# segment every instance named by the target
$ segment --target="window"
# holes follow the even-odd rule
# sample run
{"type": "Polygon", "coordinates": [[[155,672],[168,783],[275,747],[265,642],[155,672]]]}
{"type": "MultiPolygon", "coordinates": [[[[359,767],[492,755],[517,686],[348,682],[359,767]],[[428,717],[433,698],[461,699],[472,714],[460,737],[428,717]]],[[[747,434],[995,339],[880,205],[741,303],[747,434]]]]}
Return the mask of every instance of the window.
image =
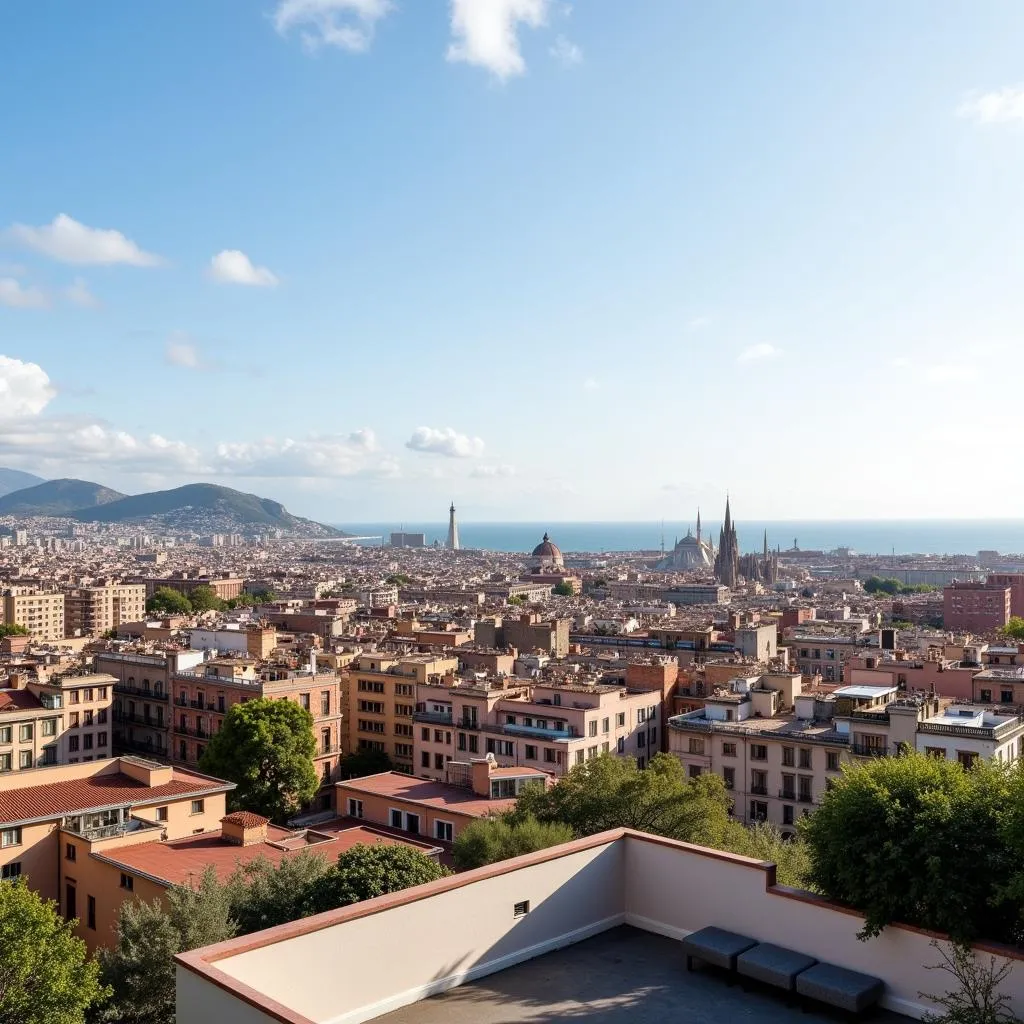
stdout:
{"type": "Polygon", "coordinates": [[[32,751],[21,751],[19,754],[19,769],[30,769],[33,765],[32,751]]]}
{"type": "Polygon", "coordinates": [[[168,821],[168,812],[169,810],[167,806],[156,807],[156,820],[159,822],[164,822],[168,821]]]}
{"type": "Polygon", "coordinates": [[[395,809],[389,809],[389,823],[392,828],[401,829],[402,827],[402,811],[395,809]]]}
{"type": "Polygon", "coordinates": [[[812,752],[810,748],[800,748],[799,753],[799,767],[802,769],[812,769],[812,752]]]}
{"type": "Polygon", "coordinates": [[[643,731],[637,734],[636,740],[638,748],[642,748],[646,746],[646,735],[643,731]]]}
{"type": "Polygon", "coordinates": [[[637,714],[637,724],[643,724],[646,719],[646,709],[638,709],[637,714]]]}
{"type": "MultiPolygon", "coordinates": [[[[107,720],[107,709],[98,709],[96,719],[97,724],[106,724],[107,720]]],[[[148,704],[147,707],[147,712],[148,710],[148,704]]]]}
{"type": "Polygon", "coordinates": [[[87,727],[92,726],[94,718],[94,714],[92,710],[86,710],[83,715],[83,725],[87,727]]]}
{"type": "Polygon", "coordinates": [[[12,743],[12,726],[2,726],[0,729],[0,744],[8,744],[12,743]]]}
{"type": "Polygon", "coordinates": [[[807,803],[812,802],[812,776],[799,776],[798,781],[798,798],[800,802],[807,803]]]}
{"type": "Polygon", "coordinates": [[[945,748],[941,747],[925,746],[925,752],[926,756],[939,759],[945,759],[946,753],[945,748]]]}
{"type": "Polygon", "coordinates": [[[650,728],[648,735],[648,744],[653,747],[657,745],[657,728],[650,728]]]}
{"type": "Polygon", "coordinates": [[[42,735],[45,737],[51,737],[56,735],[56,727],[57,723],[56,719],[46,719],[41,723],[42,729],[42,735]]]}
{"type": "Polygon", "coordinates": [[[991,689],[980,689],[979,700],[982,702],[988,703],[992,701],[992,693],[991,689]]]}
{"type": "Polygon", "coordinates": [[[93,748],[93,744],[94,738],[92,734],[88,733],[83,736],[83,749],[88,750],[93,748]]]}
{"type": "Polygon", "coordinates": [[[526,916],[530,911],[530,902],[527,900],[515,903],[513,908],[514,918],[518,918],[526,916]]]}
{"type": "Polygon", "coordinates": [[[795,751],[793,747],[785,746],[782,749],[782,765],[786,767],[793,767],[795,764],[795,751]]]}
{"type": "Polygon", "coordinates": [[[617,728],[623,728],[625,725],[625,713],[621,712],[616,715],[616,724],[617,728]]]}
{"type": "Polygon", "coordinates": [[[130,892],[134,891],[134,880],[133,876],[122,872],[120,875],[120,887],[130,892]]]}
{"type": "Polygon", "coordinates": [[[602,721],[602,732],[606,734],[610,732],[610,719],[606,716],[602,721]]]}
{"type": "Polygon", "coordinates": [[[421,751],[421,767],[429,769],[430,767],[430,754],[426,751],[421,751]]]}
{"type": "Polygon", "coordinates": [[[347,803],[348,815],[352,817],[359,818],[363,818],[363,804],[362,800],[352,798],[348,798],[347,803]]]}
{"type": "Polygon", "coordinates": [[[525,758],[531,760],[537,760],[538,756],[537,750],[538,750],[536,745],[527,744],[525,747],[525,758]]]}
{"type": "Polygon", "coordinates": [[[101,748],[107,746],[107,733],[104,731],[102,731],[97,734],[96,741],[96,746],[101,748]]]}
{"type": "Polygon", "coordinates": [[[478,753],[478,737],[475,735],[469,735],[469,753],[478,753]]]}
{"type": "Polygon", "coordinates": [[[783,825],[794,825],[794,808],[790,805],[783,805],[783,825]]]}
{"type": "Polygon", "coordinates": [[[444,769],[445,763],[445,756],[440,753],[435,753],[434,758],[434,768],[439,771],[444,769]]]}
{"type": "Polygon", "coordinates": [[[22,724],[19,728],[19,740],[22,742],[27,742],[33,740],[33,726],[30,722],[29,724],[22,724]]]}
{"type": "Polygon", "coordinates": [[[826,751],[826,766],[828,771],[838,771],[840,768],[840,754],[836,751],[826,751]]]}
{"type": "Polygon", "coordinates": [[[375,681],[359,680],[357,684],[357,689],[362,692],[371,692],[383,694],[385,691],[384,683],[375,681]]]}
{"type": "Polygon", "coordinates": [[[331,695],[330,691],[321,691],[321,715],[325,716],[330,714],[331,700],[330,701],[331,695]]]}
{"type": "Polygon", "coordinates": [[[585,756],[585,752],[582,748],[575,751],[575,764],[580,764],[584,763],[585,756]]]}
{"type": "Polygon", "coordinates": [[[78,690],[71,690],[68,694],[68,704],[78,704],[80,701],[80,695],[78,690]]]}
{"type": "Polygon", "coordinates": [[[973,767],[978,758],[978,753],[971,751],[957,751],[957,760],[965,769],[973,767]]]}
{"type": "Polygon", "coordinates": [[[767,803],[762,801],[750,801],[750,819],[753,821],[766,821],[768,816],[768,810],[767,803]]]}
{"type": "Polygon", "coordinates": [[[0,754],[0,772],[8,772],[12,770],[12,757],[11,753],[0,754]]]}
{"type": "Polygon", "coordinates": [[[434,826],[434,838],[442,841],[451,842],[453,839],[453,827],[452,823],[435,819],[434,826]]]}
{"type": "Polygon", "coordinates": [[[414,734],[413,726],[405,723],[396,723],[394,727],[394,735],[412,738],[414,734]]]}
{"type": "Polygon", "coordinates": [[[735,769],[732,767],[725,767],[723,770],[723,777],[725,788],[731,790],[735,788],[735,769]]]}
{"type": "Polygon", "coordinates": [[[735,757],[736,755],[736,743],[732,742],[724,742],[722,745],[722,756],[735,757]]]}
{"type": "Polygon", "coordinates": [[[204,813],[205,807],[205,801],[202,799],[191,800],[191,814],[195,815],[204,813]]]}
{"type": "Polygon", "coordinates": [[[688,765],[688,777],[691,779],[696,779],[700,777],[701,773],[701,766],[697,765],[688,765]]]}
{"type": "Polygon", "coordinates": [[[7,828],[0,830],[0,848],[6,848],[14,846],[20,846],[22,842],[22,835],[21,826],[7,828]]]}
{"type": "Polygon", "coordinates": [[[1002,689],[1001,692],[1001,703],[1013,703],[1013,689],[1002,689]]]}
{"type": "Polygon", "coordinates": [[[688,740],[688,753],[696,755],[704,755],[704,741],[702,738],[690,737],[688,740]]]}
{"type": "Polygon", "coordinates": [[[21,876],[22,868],[21,862],[16,861],[3,865],[0,869],[0,880],[14,880],[21,876]]]}
{"type": "Polygon", "coordinates": [[[752,744],[750,748],[750,756],[751,760],[759,760],[763,761],[767,760],[767,746],[760,744],[752,744]]]}
{"type": "Polygon", "coordinates": [[[617,738],[617,754],[623,754],[625,750],[625,737],[621,736],[617,738]]]}
{"type": "Polygon", "coordinates": [[[465,751],[467,748],[467,739],[466,734],[461,732],[456,735],[458,736],[457,743],[457,747],[459,751],[465,751]]]}
{"type": "Polygon", "coordinates": [[[357,708],[359,712],[367,713],[384,714],[384,703],[364,700],[357,700],[357,708]]]}
{"type": "Polygon", "coordinates": [[[796,783],[795,776],[791,774],[782,774],[782,790],[780,794],[781,798],[787,800],[795,800],[796,796],[796,783]]]}
{"type": "Polygon", "coordinates": [[[421,741],[426,742],[430,742],[430,736],[431,732],[429,728],[421,728],[421,741]]]}
{"type": "Polygon", "coordinates": [[[77,854],[77,849],[74,843],[68,842],[66,846],[65,856],[68,861],[75,862],[77,854]]]}
{"type": "Polygon", "coordinates": [[[751,793],[762,795],[767,795],[767,772],[755,770],[751,774],[751,793]]]}
{"type": "Polygon", "coordinates": [[[512,741],[497,740],[489,738],[486,740],[487,752],[510,757],[514,755],[514,746],[512,741]]]}
{"type": "Polygon", "coordinates": [[[597,737],[597,732],[598,724],[596,720],[591,720],[588,724],[588,737],[597,737]]]}
{"type": "Polygon", "coordinates": [[[92,687],[88,687],[84,689],[83,700],[87,702],[91,702],[95,699],[94,696],[94,691],[92,687]]]}
{"type": "Polygon", "coordinates": [[[96,901],[94,896],[90,895],[87,898],[87,927],[92,930],[96,930],[96,901]]]}
{"type": "Polygon", "coordinates": [[[79,737],[76,735],[72,735],[68,737],[68,750],[71,752],[77,752],[79,749],[79,737]]]}
{"type": "Polygon", "coordinates": [[[405,813],[405,830],[410,833],[415,834],[419,834],[420,830],[420,817],[418,814],[410,813],[405,813]]]}

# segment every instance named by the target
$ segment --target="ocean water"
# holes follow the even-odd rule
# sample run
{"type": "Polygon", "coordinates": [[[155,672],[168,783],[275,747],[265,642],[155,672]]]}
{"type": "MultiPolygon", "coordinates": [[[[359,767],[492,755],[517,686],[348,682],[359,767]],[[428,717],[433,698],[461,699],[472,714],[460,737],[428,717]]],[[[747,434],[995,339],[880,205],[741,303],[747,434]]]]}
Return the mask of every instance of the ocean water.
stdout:
{"type": "MultiPolygon", "coordinates": [[[[830,551],[843,546],[861,554],[974,554],[981,550],[995,550],[1005,554],[1024,552],[1024,519],[985,520],[824,520],[738,521],[736,527],[741,551],[761,550],[766,530],[770,548],[790,549],[796,544],[800,549],[830,551]]],[[[619,522],[479,523],[459,521],[460,540],[463,547],[508,552],[529,552],[540,542],[545,531],[564,552],[613,552],[661,549],[662,537],[668,549],[695,524],[683,522],[619,522]]],[[[447,522],[421,523],[339,523],[334,525],[352,534],[382,538],[386,544],[392,531],[425,532],[428,545],[436,539],[443,543],[447,535],[447,522]]],[[[703,537],[717,542],[720,522],[702,522],[703,537]]]]}

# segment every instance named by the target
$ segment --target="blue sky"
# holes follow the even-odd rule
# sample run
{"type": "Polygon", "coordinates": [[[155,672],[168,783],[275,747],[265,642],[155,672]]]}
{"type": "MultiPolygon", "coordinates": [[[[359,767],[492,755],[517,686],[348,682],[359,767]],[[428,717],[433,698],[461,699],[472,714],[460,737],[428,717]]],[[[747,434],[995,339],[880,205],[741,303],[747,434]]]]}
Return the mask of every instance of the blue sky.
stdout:
{"type": "Polygon", "coordinates": [[[464,519],[690,519],[696,503],[717,510],[727,489],[748,518],[1021,515],[1024,486],[1009,466],[1021,372],[1024,131],[1024,4],[943,0],[693,3],[682,0],[171,0],[36,1],[0,7],[0,91],[6,98],[0,145],[0,464],[137,491],[206,478],[282,500],[294,511],[332,521],[440,519],[453,497],[464,519]]]}

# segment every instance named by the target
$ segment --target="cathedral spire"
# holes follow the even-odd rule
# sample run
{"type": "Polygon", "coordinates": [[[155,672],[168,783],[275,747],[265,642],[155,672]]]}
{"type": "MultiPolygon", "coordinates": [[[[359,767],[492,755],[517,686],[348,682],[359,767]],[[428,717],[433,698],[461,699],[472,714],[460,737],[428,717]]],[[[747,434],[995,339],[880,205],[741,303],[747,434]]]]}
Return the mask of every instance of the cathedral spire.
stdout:
{"type": "Polygon", "coordinates": [[[701,540],[701,524],[700,511],[698,506],[697,514],[696,527],[696,538],[699,543],[701,540]]]}

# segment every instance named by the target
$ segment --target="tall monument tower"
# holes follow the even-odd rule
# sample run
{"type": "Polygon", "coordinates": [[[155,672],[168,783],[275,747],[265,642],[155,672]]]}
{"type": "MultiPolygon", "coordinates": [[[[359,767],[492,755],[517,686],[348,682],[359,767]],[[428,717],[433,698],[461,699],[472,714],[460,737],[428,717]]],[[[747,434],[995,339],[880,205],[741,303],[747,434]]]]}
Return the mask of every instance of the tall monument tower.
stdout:
{"type": "Polygon", "coordinates": [[[448,533],[445,547],[449,550],[458,551],[460,547],[458,528],[454,503],[452,503],[449,511],[450,515],[448,533]]]}

